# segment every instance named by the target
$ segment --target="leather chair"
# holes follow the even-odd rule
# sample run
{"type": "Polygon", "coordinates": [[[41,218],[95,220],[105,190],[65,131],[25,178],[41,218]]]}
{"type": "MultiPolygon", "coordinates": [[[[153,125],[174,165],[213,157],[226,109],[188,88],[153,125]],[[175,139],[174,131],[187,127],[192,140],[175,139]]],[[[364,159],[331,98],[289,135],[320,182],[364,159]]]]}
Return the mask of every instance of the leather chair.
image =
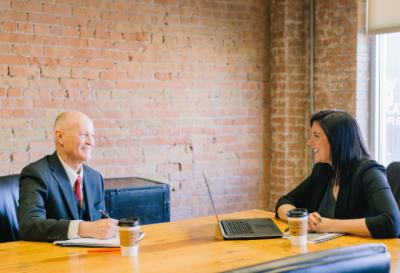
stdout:
{"type": "Polygon", "coordinates": [[[387,176],[388,182],[390,186],[397,203],[400,209],[400,162],[393,162],[388,165],[387,170],[387,176]]]}
{"type": "Polygon", "coordinates": [[[0,243],[5,242],[19,240],[19,231],[17,217],[17,211],[19,195],[19,175],[9,175],[0,177],[0,243]]]}
{"type": "Polygon", "coordinates": [[[387,251],[385,244],[375,243],[373,244],[365,244],[331,249],[317,252],[302,254],[265,263],[233,270],[226,272],[235,273],[254,273],[258,272],[283,273],[388,273],[390,270],[390,255],[387,251]]]}

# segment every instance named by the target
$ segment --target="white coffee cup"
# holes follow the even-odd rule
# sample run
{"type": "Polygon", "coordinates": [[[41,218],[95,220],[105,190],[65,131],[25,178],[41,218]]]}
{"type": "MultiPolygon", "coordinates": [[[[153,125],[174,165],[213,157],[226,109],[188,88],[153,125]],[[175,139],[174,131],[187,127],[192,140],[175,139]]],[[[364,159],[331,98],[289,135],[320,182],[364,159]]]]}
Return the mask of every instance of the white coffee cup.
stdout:
{"type": "Polygon", "coordinates": [[[138,250],[140,234],[140,229],[139,218],[132,217],[130,218],[126,218],[119,220],[118,224],[119,228],[119,233],[121,252],[121,256],[138,256],[138,250]]]}
{"type": "Polygon", "coordinates": [[[289,210],[287,214],[289,227],[290,237],[290,238],[292,245],[300,246],[302,245],[306,245],[307,241],[308,219],[308,213],[307,209],[301,208],[294,208],[296,209],[289,210]]]}

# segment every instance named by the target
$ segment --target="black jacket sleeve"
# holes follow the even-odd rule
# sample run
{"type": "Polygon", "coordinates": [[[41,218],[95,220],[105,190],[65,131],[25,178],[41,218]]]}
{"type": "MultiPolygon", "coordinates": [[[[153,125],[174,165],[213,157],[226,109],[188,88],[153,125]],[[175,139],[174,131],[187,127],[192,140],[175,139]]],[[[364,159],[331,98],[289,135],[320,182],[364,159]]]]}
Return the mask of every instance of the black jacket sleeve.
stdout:
{"type": "Polygon", "coordinates": [[[371,216],[366,218],[366,225],[373,238],[389,238],[398,237],[400,230],[400,212],[389,185],[388,185],[386,177],[383,171],[376,168],[371,168],[363,174],[362,185],[363,193],[366,199],[371,216]]]}

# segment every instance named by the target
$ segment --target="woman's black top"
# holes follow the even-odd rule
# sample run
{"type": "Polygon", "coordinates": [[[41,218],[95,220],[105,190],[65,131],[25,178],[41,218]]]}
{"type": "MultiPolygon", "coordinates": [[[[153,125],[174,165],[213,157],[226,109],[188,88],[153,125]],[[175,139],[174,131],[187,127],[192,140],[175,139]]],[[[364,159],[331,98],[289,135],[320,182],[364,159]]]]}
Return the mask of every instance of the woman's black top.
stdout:
{"type": "Polygon", "coordinates": [[[335,212],[336,201],[333,194],[333,179],[330,179],[330,181],[327,186],[324,194],[319,205],[317,210],[319,214],[323,217],[330,218],[334,218],[335,212]]]}
{"type": "MultiPolygon", "coordinates": [[[[334,211],[334,219],[353,219],[366,218],[366,224],[369,231],[373,238],[389,238],[398,237],[400,233],[400,212],[387,181],[384,167],[373,160],[361,160],[355,165],[352,177],[342,185],[340,186],[334,211]]],[[[332,170],[330,165],[325,163],[318,163],[314,167],[310,176],[293,190],[279,199],[276,205],[276,211],[282,204],[290,204],[299,208],[306,208],[311,212],[317,211],[331,179],[332,170]]]]}

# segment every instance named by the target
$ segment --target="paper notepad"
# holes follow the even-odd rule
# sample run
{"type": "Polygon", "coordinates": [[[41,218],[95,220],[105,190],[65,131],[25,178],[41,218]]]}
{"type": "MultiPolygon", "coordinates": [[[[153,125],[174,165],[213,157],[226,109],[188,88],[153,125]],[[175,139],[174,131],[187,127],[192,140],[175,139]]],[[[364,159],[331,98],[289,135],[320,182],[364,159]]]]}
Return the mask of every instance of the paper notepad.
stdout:
{"type": "MultiPolygon", "coordinates": [[[[60,241],[54,241],[53,244],[61,246],[65,246],[84,247],[105,247],[110,248],[115,247],[120,247],[119,237],[118,236],[113,238],[104,240],[103,239],[85,238],[81,238],[68,240],[60,241]]],[[[140,240],[144,238],[145,234],[144,232],[140,232],[140,240]]]]}
{"type": "Polygon", "coordinates": [[[344,235],[346,234],[342,233],[308,233],[307,236],[307,242],[315,244],[327,241],[344,235]]]}
{"type": "MultiPolygon", "coordinates": [[[[345,235],[345,233],[308,233],[307,236],[307,242],[313,244],[315,244],[327,241],[341,236],[345,235]]],[[[290,239],[290,234],[287,233],[283,235],[283,238],[290,239]]]]}

